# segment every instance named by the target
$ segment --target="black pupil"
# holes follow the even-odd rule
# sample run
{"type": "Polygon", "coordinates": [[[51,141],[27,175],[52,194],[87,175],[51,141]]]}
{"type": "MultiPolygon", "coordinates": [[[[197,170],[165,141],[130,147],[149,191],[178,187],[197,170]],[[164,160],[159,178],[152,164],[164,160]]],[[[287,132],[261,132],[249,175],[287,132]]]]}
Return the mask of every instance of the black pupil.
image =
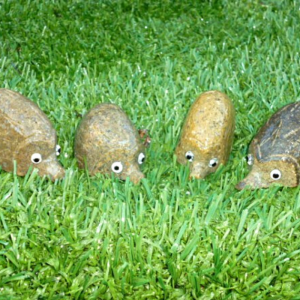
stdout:
{"type": "Polygon", "coordinates": [[[61,152],[61,148],[58,148],[57,151],[59,154],[61,152]]]}
{"type": "Polygon", "coordinates": [[[192,155],[188,154],[187,156],[186,154],[186,158],[189,160],[193,159],[192,158],[192,155]]]}
{"type": "Polygon", "coordinates": [[[119,166],[115,166],[114,168],[116,172],[117,171],[120,169],[119,166]]]}
{"type": "Polygon", "coordinates": [[[142,157],[141,160],[141,162],[144,162],[145,158],[146,157],[142,157]]]}
{"type": "Polygon", "coordinates": [[[273,176],[274,179],[278,179],[279,178],[279,174],[278,173],[274,173],[273,176]]]}
{"type": "Polygon", "coordinates": [[[41,160],[38,158],[34,158],[34,162],[37,163],[41,160]]]}
{"type": "Polygon", "coordinates": [[[212,162],[212,167],[214,167],[218,164],[215,162],[213,164],[212,162]]]}

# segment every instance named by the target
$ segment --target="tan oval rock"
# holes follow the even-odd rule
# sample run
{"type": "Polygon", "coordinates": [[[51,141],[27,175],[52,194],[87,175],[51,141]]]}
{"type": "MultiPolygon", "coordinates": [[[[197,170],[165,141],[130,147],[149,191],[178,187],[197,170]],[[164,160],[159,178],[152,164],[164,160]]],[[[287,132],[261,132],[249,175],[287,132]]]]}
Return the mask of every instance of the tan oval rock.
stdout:
{"type": "Polygon", "coordinates": [[[226,164],[232,147],[235,122],[235,114],[232,102],[225,94],[218,91],[210,91],[202,93],[192,105],[189,111],[182,129],[181,137],[175,151],[177,157],[177,161],[181,164],[185,164],[189,163],[190,169],[190,177],[203,178],[217,169],[220,164],[226,164]]]}

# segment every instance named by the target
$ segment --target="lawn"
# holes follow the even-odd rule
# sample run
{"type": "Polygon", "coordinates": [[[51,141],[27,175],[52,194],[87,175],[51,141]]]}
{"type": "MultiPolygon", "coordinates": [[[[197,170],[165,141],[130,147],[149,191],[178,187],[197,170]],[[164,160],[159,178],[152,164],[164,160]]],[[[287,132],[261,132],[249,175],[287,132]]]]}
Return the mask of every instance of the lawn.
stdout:
{"type": "Polygon", "coordinates": [[[268,189],[237,191],[234,186],[249,172],[245,158],[249,144],[259,129],[273,113],[286,104],[300,100],[300,2],[289,0],[173,0],[119,0],[27,1],[0,0],[0,86],[16,90],[36,102],[49,117],[56,129],[62,150],[60,161],[67,170],[64,180],[53,183],[45,178],[39,178],[35,172],[24,177],[0,171],[0,299],[181,299],[300,299],[300,189],[275,186],[268,189]],[[84,170],[78,170],[73,148],[76,129],[82,117],[90,108],[103,101],[118,104],[138,128],[148,128],[152,140],[143,169],[146,178],[138,185],[109,176],[99,175],[90,178],[84,170]],[[174,152],[187,111],[200,93],[212,89],[222,90],[232,99],[236,112],[236,125],[233,149],[228,164],[203,180],[188,180],[189,168],[177,165],[174,152]]]}

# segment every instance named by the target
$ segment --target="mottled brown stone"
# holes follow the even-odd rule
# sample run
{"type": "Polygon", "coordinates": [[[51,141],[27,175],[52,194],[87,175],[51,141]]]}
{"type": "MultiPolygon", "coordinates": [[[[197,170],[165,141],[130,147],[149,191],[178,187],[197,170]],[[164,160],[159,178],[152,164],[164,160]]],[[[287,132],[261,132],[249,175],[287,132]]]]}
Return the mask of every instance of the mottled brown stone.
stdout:
{"type": "Polygon", "coordinates": [[[224,165],[227,161],[232,147],[235,122],[235,114],[233,105],[231,101],[225,94],[218,91],[209,91],[200,95],[196,101],[192,105],[189,111],[182,129],[181,137],[175,151],[177,157],[177,161],[181,164],[185,164],[189,163],[190,169],[190,177],[203,178],[217,169],[220,164],[224,165]],[[194,159],[189,159],[192,153],[194,159]]]}
{"type": "Polygon", "coordinates": [[[143,163],[145,154],[145,148],[137,130],[124,112],[116,105],[107,103],[103,103],[96,106],[87,113],[82,120],[77,130],[75,140],[75,155],[78,161],[78,165],[82,170],[86,166],[91,176],[97,173],[110,174],[113,172],[118,177],[125,180],[128,176],[133,183],[138,183],[144,176],[139,167],[143,163]],[[119,169],[115,169],[116,165],[119,169]]]}
{"type": "Polygon", "coordinates": [[[250,167],[250,174],[236,186],[237,189],[250,188],[248,189],[266,188],[275,183],[283,186],[294,187],[299,185],[300,161],[300,103],[296,102],[285,106],[275,113],[261,129],[251,143],[249,148],[248,163],[250,167]]]}
{"type": "Polygon", "coordinates": [[[15,160],[17,164],[17,174],[23,176],[27,173],[30,165],[37,169],[40,176],[49,175],[52,180],[58,179],[64,177],[65,171],[57,160],[56,153],[56,146],[57,142],[56,133],[52,125],[47,117],[35,103],[18,93],[7,89],[0,89],[0,164],[3,170],[13,172],[13,161],[15,160]],[[32,162],[38,159],[40,154],[42,160],[38,163],[32,162]]]}

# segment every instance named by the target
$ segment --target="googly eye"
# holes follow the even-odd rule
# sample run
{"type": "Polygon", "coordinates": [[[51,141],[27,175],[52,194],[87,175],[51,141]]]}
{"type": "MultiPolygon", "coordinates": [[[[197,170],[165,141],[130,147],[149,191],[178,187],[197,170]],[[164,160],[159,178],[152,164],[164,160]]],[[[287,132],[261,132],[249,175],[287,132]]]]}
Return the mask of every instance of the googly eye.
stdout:
{"type": "Polygon", "coordinates": [[[254,158],[252,154],[250,154],[246,156],[247,164],[249,165],[253,165],[254,161],[254,158]]]}
{"type": "Polygon", "coordinates": [[[31,159],[32,163],[37,164],[41,162],[42,161],[42,157],[40,153],[34,153],[33,155],[32,153],[31,159]]]}
{"type": "Polygon", "coordinates": [[[123,168],[123,166],[121,162],[114,162],[111,167],[111,168],[113,172],[118,174],[122,172],[123,168]]]}
{"type": "Polygon", "coordinates": [[[145,154],[144,153],[140,153],[138,157],[138,164],[141,164],[139,165],[143,164],[143,163],[145,160],[145,154]]]}
{"type": "Polygon", "coordinates": [[[187,151],[185,155],[186,159],[191,162],[193,161],[194,157],[194,155],[192,151],[187,151]]]}
{"type": "Polygon", "coordinates": [[[61,147],[58,145],[57,144],[55,149],[56,153],[56,156],[59,156],[61,152],[61,147]]]}
{"type": "Polygon", "coordinates": [[[281,171],[277,169],[275,169],[271,171],[270,176],[273,180],[279,180],[281,177],[281,171]]]}
{"type": "Polygon", "coordinates": [[[218,159],[216,158],[214,158],[210,160],[209,163],[209,167],[216,167],[218,163],[218,159]]]}

